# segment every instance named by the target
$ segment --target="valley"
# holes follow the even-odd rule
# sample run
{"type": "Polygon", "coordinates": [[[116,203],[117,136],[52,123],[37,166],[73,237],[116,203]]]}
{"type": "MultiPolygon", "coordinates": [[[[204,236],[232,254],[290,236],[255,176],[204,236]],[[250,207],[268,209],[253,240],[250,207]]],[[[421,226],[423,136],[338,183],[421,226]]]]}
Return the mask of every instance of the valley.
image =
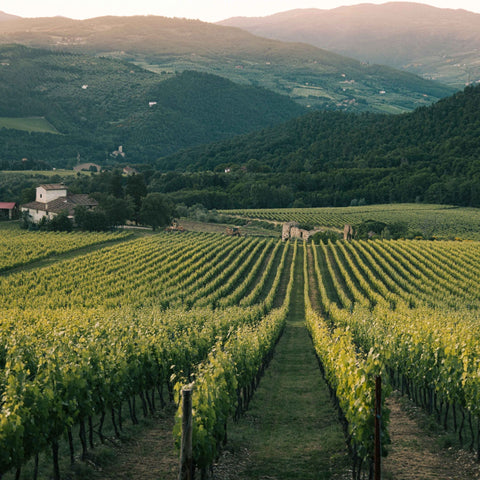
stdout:
{"type": "Polygon", "coordinates": [[[480,14],[406,2],[348,5],[328,10],[299,8],[260,17],[231,17],[219,22],[167,16],[167,3],[157,3],[143,15],[140,1],[127,6],[118,0],[106,14],[88,16],[88,2],[61,6],[76,8],[79,15],[38,17],[0,13],[0,444],[1,480],[253,480],[480,479],[480,287],[478,281],[480,262],[480,14]]]}

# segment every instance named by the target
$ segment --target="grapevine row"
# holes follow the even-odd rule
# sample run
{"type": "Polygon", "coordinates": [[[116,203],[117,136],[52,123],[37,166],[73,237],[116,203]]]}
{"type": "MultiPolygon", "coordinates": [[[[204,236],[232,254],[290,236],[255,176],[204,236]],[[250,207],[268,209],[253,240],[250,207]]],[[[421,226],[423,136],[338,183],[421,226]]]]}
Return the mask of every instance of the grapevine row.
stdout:
{"type": "MultiPolygon", "coordinates": [[[[226,339],[221,339],[213,348],[204,362],[199,365],[194,374],[192,384],[187,377],[180,379],[175,388],[178,395],[186,384],[193,387],[192,401],[193,415],[193,453],[195,466],[204,472],[217,456],[221,445],[225,437],[227,420],[248,403],[251,394],[258,383],[261,375],[283,330],[288,312],[294,276],[293,272],[297,250],[297,244],[295,244],[287,291],[282,307],[271,311],[256,325],[250,325],[240,328],[226,339]]],[[[175,431],[178,443],[180,438],[182,419],[182,407],[178,411],[175,431]]]]}
{"type": "Polygon", "coordinates": [[[12,275],[2,280],[2,296],[6,300],[0,313],[0,394],[2,401],[0,416],[0,474],[12,468],[19,470],[24,462],[50,447],[53,455],[55,478],[58,478],[58,442],[65,432],[71,440],[72,426],[77,425],[80,430],[83,457],[93,442],[93,416],[99,424],[95,431],[103,441],[102,427],[107,414],[111,417],[115,432],[119,433],[126,408],[132,422],[136,423],[135,400],[140,401],[144,415],[154,410],[156,400],[164,401],[165,390],[173,394],[171,373],[189,375],[214,349],[216,342],[231,346],[237,330],[244,332],[241,337],[254,339],[256,331],[270,339],[282,321],[280,313],[270,312],[286,261],[287,243],[279,262],[280,242],[269,257],[273,244],[262,240],[226,238],[217,235],[185,234],[174,245],[166,234],[134,241],[126,245],[112,247],[49,267],[12,275]],[[274,261],[278,272],[268,293],[264,292],[266,281],[259,268],[249,278],[254,299],[264,295],[267,299],[257,306],[229,307],[223,309],[199,308],[183,309],[165,308],[164,298],[172,298],[178,303],[182,290],[171,280],[178,275],[189,290],[202,280],[205,286],[228,284],[238,286],[238,279],[231,282],[245,258],[251,258],[247,265],[262,264],[270,272],[274,261]],[[225,261],[219,276],[213,277],[205,270],[197,277],[202,256],[213,270],[225,261]],[[75,298],[68,308],[62,308],[56,288],[64,295],[68,292],[75,298]],[[98,286],[102,297],[85,306],[84,299],[98,286]],[[41,305],[47,296],[55,297],[46,305],[41,305]],[[78,295],[70,290],[72,283],[79,291],[78,295]],[[177,269],[180,262],[185,265],[184,272],[177,269]],[[152,306],[139,309],[141,303],[152,306]],[[160,298],[155,298],[155,291],[160,292],[160,298]]]}
{"type": "MultiPolygon", "coordinates": [[[[306,322],[312,339],[322,372],[329,386],[334,400],[342,415],[347,436],[347,442],[350,448],[354,464],[353,474],[354,478],[360,478],[363,469],[371,470],[373,465],[374,439],[375,387],[375,377],[382,373],[382,364],[377,353],[370,352],[364,356],[357,353],[357,348],[350,333],[345,329],[335,324],[332,331],[327,321],[314,310],[311,303],[308,277],[307,246],[305,246],[304,255],[304,266],[305,288],[304,293],[306,314],[306,322]]],[[[387,421],[388,417],[388,412],[383,402],[382,409],[382,445],[388,443],[387,421]]],[[[320,293],[324,309],[329,311],[331,316],[334,311],[344,311],[328,303],[325,290],[320,293]]]]}
{"type": "Polygon", "coordinates": [[[8,229],[2,228],[0,231],[0,250],[2,254],[0,261],[0,272],[36,261],[54,255],[64,253],[84,247],[127,238],[129,233],[87,233],[79,232],[69,233],[47,232],[31,232],[14,229],[8,229]]]}
{"type": "MultiPolygon", "coordinates": [[[[381,364],[385,365],[395,385],[423,406],[447,427],[447,419],[451,419],[461,441],[469,434],[471,445],[480,438],[473,431],[473,420],[479,418],[480,382],[477,377],[480,366],[480,340],[478,286],[474,281],[475,263],[480,257],[478,244],[431,243],[421,249],[417,242],[361,241],[343,245],[330,244],[319,250],[313,247],[314,266],[319,286],[319,299],[331,325],[352,332],[352,339],[361,351],[375,355],[381,364]],[[344,300],[342,308],[331,302],[322,284],[318,255],[321,251],[325,255],[330,275],[342,299],[342,286],[335,273],[341,273],[343,281],[355,295],[353,306],[344,300]],[[352,275],[368,299],[378,298],[377,294],[387,301],[365,302],[352,286],[352,275]],[[336,248],[343,253],[335,254],[336,248]]],[[[325,323],[322,335],[326,335],[329,324],[325,323]]],[[[477,446],[480,456],[480,442],[477,446]]]]}

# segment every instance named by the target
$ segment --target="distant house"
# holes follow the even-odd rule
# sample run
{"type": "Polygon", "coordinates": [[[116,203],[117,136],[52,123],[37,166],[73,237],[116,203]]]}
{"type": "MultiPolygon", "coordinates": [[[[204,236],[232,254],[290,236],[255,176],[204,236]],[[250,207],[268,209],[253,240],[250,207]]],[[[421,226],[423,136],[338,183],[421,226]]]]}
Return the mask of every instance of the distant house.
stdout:
{"type": "Polygon", "coordinates": [[[4,218],[13,219],[16,215],[18,209],[17,208],[17,204],[14,202],[0,202],[0,218],[4,218]]]}
{"type": "Polygon", "coordinates": [[[100,172],[102,167],[100,165],[92,163],[85,163],[77,165],[72,169],[77,172],[86,171],[93,171],[100,172]]]}
{"type": "Polygon", "coordinates": [[[62,184],[44,184],[36,188],[36,201],[21,205],[21,211],[26,212],[30,215],[33,222],[37,223],[43,218],[51,219],[60,213],[66,212],[70,218],[74,218],[74,208],[81,205],[91,209],[95,208],[98,204],[98,202],[85,194],[69,194],[66,186],[62,184]]]}
{"type": "Polygon", "coordinates": [[[131,167],[127,166],[123,168],[123,173],[128,176],[134,175],[138,174],[138,171],[131,167]]]}
{"type": "Polygon", "coordinates": [[[117,150],[114,150],[111,154],[111,156],[116,158],[120,156],[120,157],[125,158],[126,155],[124,151],[123,150],[123,146],[120,145],[117,150]]]}

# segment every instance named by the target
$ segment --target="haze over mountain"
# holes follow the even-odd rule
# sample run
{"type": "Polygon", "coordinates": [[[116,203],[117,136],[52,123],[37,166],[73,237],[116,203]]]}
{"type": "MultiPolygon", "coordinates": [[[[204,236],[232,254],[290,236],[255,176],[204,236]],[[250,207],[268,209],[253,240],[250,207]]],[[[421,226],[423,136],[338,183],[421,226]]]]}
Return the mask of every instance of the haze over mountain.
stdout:
{"type": "Polygon", "coordinates": [[[14,15],[12,15],[8,14],[2,11],[0,11],[0,22],[8,21],[12,20],[19,19],[22,18],[14,15]]]}
{"type": "Polygon", "coordinates": [[[480,81],[480,14],[469,12],[465,10],[442,9],[418,3],[400,2],[392,2],[379,5],[365,4],[341,7],[329,10],[309,9],[293,10],[262,18],[249,18],[243,17],[231,18],[218,23],[222,25],[239,27],[254,34],[285,41],[296,41],[303,42],[363,61],[388,65],[406,70],[460,88],[467,83],[480,81]]]}
{"type": "Polygon", "coordinates": [[[303,106],[353,111],[402,112],[426,104],[453,93],[454,89],[422,79],[412,74],[377,65],[369,65],[306,44],[288,43],[258,37],[237,28],[226,27],[193,20],[177,19],[151,16],[137,17],[102,17],[86,20],[74,20],[60,17],[48,18],[20,19],[0,23],[0,43],[18,43],[30,46],[43,47],[108,56],[130,61],[157,72],[171,72],[187,70],[197,70],[221,75],[235,82],[261,86],[290,96],[303,106]]]}

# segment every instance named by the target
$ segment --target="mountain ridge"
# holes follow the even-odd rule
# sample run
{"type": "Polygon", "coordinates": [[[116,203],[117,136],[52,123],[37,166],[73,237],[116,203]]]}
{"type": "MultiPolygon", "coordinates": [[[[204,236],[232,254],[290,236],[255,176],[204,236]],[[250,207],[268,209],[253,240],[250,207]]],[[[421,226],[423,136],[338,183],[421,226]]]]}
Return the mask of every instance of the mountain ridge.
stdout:
{"type": "Polygon", "coordinates": [[[275,171],[286,171],[296,162],[296,168],[301,171],[314,173],[336,168],[355,167],[397,167],[403,164],[442,161],[446,163],[441,167],[452,171],[456,166],[447,162],[453,157],[458,161],[475,160],[480,168],[477,153],[480,149],[480,86],[468,87],[463,91],[427,107],[422,107],[412,112],[394,116],[368,113],[358,115],[339,112],[311,112],[304,116],[290,120],[283,124],[205,147],[198,147],[162,159],[170,162],[170,168],[194,168],[208,163],[213,170],[216,165],[243,165],[252,157],[275,171]]]}
{"type": "Polygon", "coordinates": [[[4,22],[13,20],[18,19],[22,18],[21,17],[14,15],[12,15],[2,11],[0,11],[0,22],[4,22]]]}
{"type": "Polygon", "coordinates": [[[397,113],[427,104],[453,93],[454,89],[387,67],[366,64],[304,43],[281,42],[256,36],[237,28],[225,27],[200,21],[151,16],[116,17],[110,16],[84,20],[59,18],[21,19],[0,23],[0,43],[17,43],[29,46],[86,53],[123,59],[158,72],[165,70],[172,72],[187,70],[198,70],[226,77],[235,82],[261,86],[291,97],[306,107],[361,111],[369,110],[397,113]]]}
{"type": "Polygon", "coordinates": [[[480,66],[477,59],[480,51],[480,14],[461,9],[447,9],[411,2],[389,2],[382,4],[361,4],[330,9],[296,9],[264,17],[240,18],[236,17],[218,22],[219,25],[237,26],[255,34],[286,41],[301,41],[364,61],[380,63],[422,75],[426,78],[434,78],[445,83],[459,87],[472,81],[480,80],[480,66]],[[460,68],[464,63],[470,70],[460,68]]]}

